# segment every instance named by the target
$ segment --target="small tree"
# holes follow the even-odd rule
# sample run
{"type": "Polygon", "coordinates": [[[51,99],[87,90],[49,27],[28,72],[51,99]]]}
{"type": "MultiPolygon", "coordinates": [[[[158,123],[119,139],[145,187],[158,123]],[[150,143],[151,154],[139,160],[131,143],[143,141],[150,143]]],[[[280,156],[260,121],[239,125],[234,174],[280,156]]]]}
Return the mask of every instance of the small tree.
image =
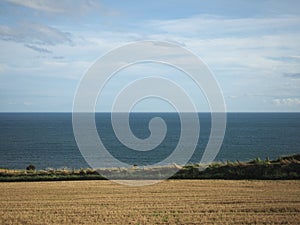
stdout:
{"type": "Polygon", "coordinates": [[[30,164],[30,165],[26,167],[26,170],[31,170],[32,171],[36,169],[34,165],[30,164]]]}

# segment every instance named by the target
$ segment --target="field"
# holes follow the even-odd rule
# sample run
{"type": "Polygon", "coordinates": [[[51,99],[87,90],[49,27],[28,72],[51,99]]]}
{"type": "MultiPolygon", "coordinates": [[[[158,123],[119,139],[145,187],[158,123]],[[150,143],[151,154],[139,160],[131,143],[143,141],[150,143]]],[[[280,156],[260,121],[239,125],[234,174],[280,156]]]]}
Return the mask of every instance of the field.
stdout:
{"type": "Polygon", "coordinates": [[[215,180],[168,180],[152,186],[134,187],[122,186],[111,181],[99,180],[97,181],[71,181],[49,182],[18,182],[0,183],[0,224],[207,224],[297,224],[300,220],[300,180],[277,181],[215,180]]]}

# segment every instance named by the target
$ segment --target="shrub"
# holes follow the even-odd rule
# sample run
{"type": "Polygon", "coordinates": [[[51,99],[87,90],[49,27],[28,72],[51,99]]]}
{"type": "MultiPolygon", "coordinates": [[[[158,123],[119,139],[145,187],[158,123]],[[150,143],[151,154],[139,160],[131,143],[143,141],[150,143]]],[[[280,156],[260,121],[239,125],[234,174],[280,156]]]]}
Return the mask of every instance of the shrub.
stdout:
{"type": "Polygon", "coordinates": [[[36,167],[34,165],[30,164],[30,165],[26,167],[26,170],[32,171],[36,169],[36,167]]]}

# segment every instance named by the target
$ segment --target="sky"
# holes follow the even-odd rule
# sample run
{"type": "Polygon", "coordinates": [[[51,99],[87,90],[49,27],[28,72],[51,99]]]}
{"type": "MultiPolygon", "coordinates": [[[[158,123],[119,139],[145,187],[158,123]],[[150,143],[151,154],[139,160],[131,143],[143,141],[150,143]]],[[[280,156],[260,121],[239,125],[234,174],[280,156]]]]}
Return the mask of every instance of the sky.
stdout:
{"type": "MultiPolygon", "coordinates": [[[[211,70],[222,91],[228,112],[300,112],[300,0],[255,0],[251,1],[235,0],[205,0],[125,1],[64,0],[60,1],[32,0],[1,0],[0,7],[0,112],[71,112],[75,94],[82,78],[97,59],[112,50],[129,43],[146,40],[165,41],[179,45],[189,50],[199,57],[211,70]]],[[[109,111],[115,94],[131,79],[148,76],[164,76],[183,86],[196,104],[199,111],[210,111],[204,93],[197,89],[180,71],[164,66],[150,63],[145,65],[135,65],[121,71],[112,79],[98,99],[96,107],[97,111],[109,111]]],[[[142,101],[136,108],[137,111],[169,111],[168,105],[156,99],[142,101]]]]}

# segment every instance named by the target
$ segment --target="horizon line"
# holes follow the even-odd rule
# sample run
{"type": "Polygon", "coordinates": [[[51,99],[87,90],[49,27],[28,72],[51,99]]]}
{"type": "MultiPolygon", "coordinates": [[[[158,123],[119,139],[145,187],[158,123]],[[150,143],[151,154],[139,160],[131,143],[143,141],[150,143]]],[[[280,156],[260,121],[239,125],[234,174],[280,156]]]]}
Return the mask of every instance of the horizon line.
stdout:
{"type": "MultiPolygon", "coordinates": [[[[129,112],[118,112],[104,111],[86,112],[81,112],[63,111],[30,111],[32,112],[26,111],[0,111],[0,114],[5,113],[127,113],[129,112]]],[[[198,111],[197,113],[300,113],[300,112],[294,111],[232,111],[220,112],[202,111],[198,111]]],[[[168,111],[131,111],[131,112],[128,113],[194,113],[196,112],[186,112],[168,111]]]]}

